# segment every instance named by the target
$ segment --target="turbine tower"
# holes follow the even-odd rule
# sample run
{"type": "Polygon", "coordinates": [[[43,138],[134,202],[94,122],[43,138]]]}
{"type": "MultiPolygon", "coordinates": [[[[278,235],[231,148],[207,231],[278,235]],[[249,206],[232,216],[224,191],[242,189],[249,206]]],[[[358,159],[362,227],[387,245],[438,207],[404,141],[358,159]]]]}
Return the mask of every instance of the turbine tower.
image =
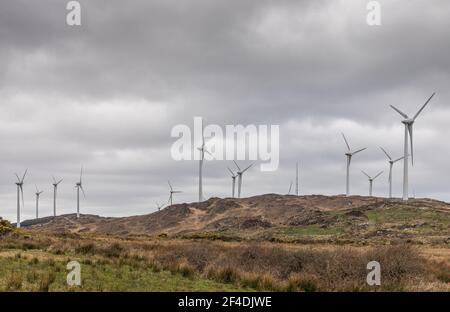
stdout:
{"type": "Polygon", "coordinates": [[[350,194],[350,167],[352,158],[354,155],[367,149],[367,147],[359,150],[355,151],[352,152],[349,144],[344,134],[342,132],[342,136],[344,140],[348,150],[345,154],[347,158],[346,175],[346,196],[349,196],[350,194]]]}
{"type": "Polygon", "coordinates": [[[82,185],[82,181],[83,167],[81,167],[80,175],[80,179],[78,183],[77,181],[75,188],[77,189],[77,219],[81,218],[80,217],[80,200],[79,196],[80,190],[80,188],[83,194],[83,197],[85,197],[85,193],[83,188],[82,185]]]}
{"type": "Polygon", "coordinates": [[[19,228],[20,228],[20,216],[21,204],[20,199],[22,199],[22,209],[24,206],[23,185],[26,174],[28,169],[26,169],[23,175],[22,179],[20,179],[17,173],[15,174],[17,178],[18,182],[16,182],[17,188],[17,220],[16,227],[19,228]]]}
{"type": "Polygon", "coordinates": [[[299,185],[298,181],[299,183],[298,178],[298,162],[296,162],[296,196],[300,195],[299,194],[299,185]]]}
{"type": "Polygon", "coordinates": [[[202,128],[202,145],[197,149],[200,151],[199,170],[199,197],[198,201],[201,202],[203,201],[203,191],[202,174],[203,164],[205,152],[212,156],[212,155],[205,147],[205,140],[203,132],[203,125],[202,128]]]}
{"type": "Polygon", "coordinates": [[[386,151],[386,150],[381,147],[380,148],[388,158],[389,166],[389,175],[388,179],[389,185],[389,198],[392,198],[392,177],[393,165],[397,162],[405,158],[403,157],[399,158],[394,160],[386,151]]]}
{"type": "Polygon", "coordinates": [[[366,173],[367,172],[362,171],[362,173],[368,177],[369,181],[369,196],[372,196],[373,185],[373,181],[383,173],[383,171],[380,172],[374,177],[373,178],[366,173]]]}
{"type": "Polygon", "coordinates": [[[236,178],[238,175],[233,172],[229,167],[227,167],[230,173],[231,173],[232,183],[232,198],[236,197],[235,196],[235,186],[236,178]]]}
{"type": "Polygon", "coordinates": [[[435,94],[434,92],[430,97],[414,116],[413,118],[409,118],[407,115],[393,105],[389,105],[393,109],[403,117],[402,123],[405,125],[404,138],[404,158],[403,160],[404,164],[403,187],[403,200],[409,200],[408,183],[409,183],[408,176],[408,155],[409,157],[408,136],[409,136],[411,147],[411,162],[413,166],[414,164],[413,141],[413,125],[416,119],[428,104],[435,94]]]}
{"type": "Polygon", "coordinates": [[[64,180],[62,179],[61,179],[58,181],[56,180],[54,176],[52,177],[54,182],[53,185],[52,183],[54,192],[53,197],[53,214],[55,218],[56,216],[56,202],[57,188],[59,184],[64,180]]]}
{"type": "Polygon", "coordinates": [[[238,169],[237,173],[238,177],[238,197],[239,199],[241,195],[242,179],[243,173],[249,169],[249,168],[253,166],[253,164],[250,165],[243,170],[241,170],[237,163],[233,160],[234,163],[238,169]]]}
{"type": "Polygon", "coordinates": [[[39,212],[38,214],[39,208],[39,198],[41,193],[42,195],[43,191],[39,191],[37,185],[35,185],[36,189],[36,194],[35,192],[36,198],[36,219],[40,218],[39,217],[39,212]]]}
{"type": "Polygon", "coordinates": [[[170,202],[171,207],[173,203],[173,194],[178,193],[182,193],[182,191],[174,191],[170,182],[169,180],[168,183],[168,184],[170,188],[170,194],[168,202],[170,202]]]}

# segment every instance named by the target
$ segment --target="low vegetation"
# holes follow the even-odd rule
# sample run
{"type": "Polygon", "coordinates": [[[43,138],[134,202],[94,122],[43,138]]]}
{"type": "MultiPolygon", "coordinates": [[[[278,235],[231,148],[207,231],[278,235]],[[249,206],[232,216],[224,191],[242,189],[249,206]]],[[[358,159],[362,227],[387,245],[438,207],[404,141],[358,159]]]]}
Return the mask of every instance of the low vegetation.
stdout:
{"type": "Polygon", "coordinates": [[[0,236],[4,235],[13,231],[13,228],[9,221],[4,220],[0,217],[0,236]]]}
{"type": "Polygon", "coordinates": [[[264,242],[229,242],[205,240],[158,238],[75,235],[7,235],[0,242],[0,290],[7,291],[187,291],[250,291],[254,290],[271,291],[404,291],[430,290],[449,291],[450,268],[446,262],[433,262],[423,256],[416,248],[407,245],[368,247],[317,245],[306,246],[264,242]],[[80,261],[82,269],[82,287],[67,287],[65,265],[72,260],[80,261]],[[382,269],[382,285],[374,287],[366,285],[367,263],[373,260],[380,262],[382,269]]]}
{"type": "Polygon", "coordinates": [[[411,200],[407,202],[370,197],[320,196],[287,196],[267,194],[244,199],[224,199],[214,198],[200,204],[195,203],[175,205],[152,214],[127,218],[108,218],[86,215],[77,220],[75,214],[32,221],[28,227],[16,230],[7,222],[0,219],[0,290],[21,291],[101,290],[152,291],[156,290],[177,291],[187,290],[296,291],[450,291],[450,204],[428,199],[411,200]],[[82,268],[82,287],[69,288],[66,282],[66,264],[71,260],[80,261],[82,268]],[[366,282],[369,261],[378,261],[381,266],[381,286],[369,286],[366,282]]]}

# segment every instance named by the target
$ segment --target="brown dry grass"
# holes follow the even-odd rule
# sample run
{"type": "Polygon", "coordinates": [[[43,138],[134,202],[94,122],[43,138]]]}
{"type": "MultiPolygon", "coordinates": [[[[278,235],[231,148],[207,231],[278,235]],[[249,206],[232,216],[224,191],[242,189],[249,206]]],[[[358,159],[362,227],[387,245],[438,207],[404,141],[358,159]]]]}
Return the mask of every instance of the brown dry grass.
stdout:
{"type": "MultiPolygon", "coordinates": [[[[392,291],[449,290],[450,270],[448,263],[438,258],[434,259],[415,248],[408,245],[361,247],[322,245],[305,246],[263,242],[229,242],[198,240],[180,240],[160,238],[130,237],[61,235],[48,237],[42,234],[34,237],[26,236],[6,237],[0,241],[0,249],[5,248],[21,249],[32,261],[52,261],[36,255],[39,249],[53,254],[55,259],[71,255],[83,256],[84,260],[101,264],[111,262],[138,267],[150,267],[154,270],[168,270],[190,278],[196,275],[224,283],[229,283],[258,290],[277,291],[368,291],[377,290],[392,291]],[[378,287],[369,287],[366,283],[367,263],[374,260],[380,262],[382,273],[382,285],[378,287]]],[[[12,254],[4,250],[0,256],[12,254]]],[[[46,290],[44,277],[42,290],[46,290]]],[[[10,282],[16,282],[13,277],[10,282]]],[[[446,252],[440,251],[438,255],[446,252]]]]}

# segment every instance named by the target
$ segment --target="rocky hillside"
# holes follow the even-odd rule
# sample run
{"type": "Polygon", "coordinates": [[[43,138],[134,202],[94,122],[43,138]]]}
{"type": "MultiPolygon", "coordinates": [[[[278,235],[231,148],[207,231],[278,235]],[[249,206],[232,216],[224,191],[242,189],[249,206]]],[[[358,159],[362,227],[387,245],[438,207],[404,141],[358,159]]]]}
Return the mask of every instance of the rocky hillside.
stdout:
{"type": "Polygon", "coordinates": [[[416,199],[405,202],[398,200],[389,200],[382,198],[354,196],[350,197],[313,195],[309,196],[300,196],[268,194],[242,199],[228,198],[224,199],[213,198],[201,203],[177,204],[147,215],[118,218],[106,218],[84,214],[78,221],[74,214],[23,222],[23,227],[35,231],[114,234],[119,235],[159,235],[164,234],[176,236],[206,237],[213,238],[251,238],[288,241],[311,237],[322,239],[360,240],[386,239],[391,240],[395,239],[432,240],[446,244],[450,241],[450,204],[428,199],[416,199]]]}

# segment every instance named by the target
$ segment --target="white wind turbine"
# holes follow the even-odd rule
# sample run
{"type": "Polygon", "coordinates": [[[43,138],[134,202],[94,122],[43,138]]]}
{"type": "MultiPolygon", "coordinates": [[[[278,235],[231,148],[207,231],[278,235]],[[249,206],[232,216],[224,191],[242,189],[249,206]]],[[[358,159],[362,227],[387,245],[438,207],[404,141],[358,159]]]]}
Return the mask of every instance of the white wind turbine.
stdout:
{"type": "Polygon", "coordinates": [[[155,202],[155,204],[157,208],[158,211],[160,211],[160,210],[164,205],[159,204],[158,202],[155,202]]]}
{"type": "Polygon", "coordinates": [[[174,191],[170,182],[169,180],[168,183],[168,184],[170,188],[170,194],[168,202],[170,202],[171,207],[173,203],[173,194],[178,193],[182,193],[182,191],[174,191]]]}
{"type": "Polygon", "coordinates": [[[413,125],[416,119],[427,105],[436,93],[433,93],[430,97],[414,116],[413,118],[410,118],[404,113],[397,108],[392,105],[389,106],[400,114],[404,119],[402,122],[405,126],[404,137],[404,158],[403,160],[404,164],[403,187],[403,200],[408,200],[409,196],[408,187],[408,155],[409,157],[408,136],[409,136],[411,147],[411,161],[413,166],[414,164],[413,141],[413,125]]]}
{"type": "Polygon", "coordinates": [[[362,171],[362,173],[368,177],[369,181],[369,196],[372,196],[373,185],[373,181],[383,173],[383,171],[380,172],[374,177],[373,178],[366,173],[367,172],[362,171]]]}
{"type": "Polygon", "coordinates": [[[201,202],[203,201],[203,188],[202,177],[203,171],[202,173],[204,158],[205,152],[212,156],[212,155],[205,147],[205,140],[203,132],[203,126],[202,129],[202,145],[197,149],[200,151],[199,170],[199,197],[198,201],[201,202]]]}
{"type": "Polygon", "coordinates": [[[75,187],[77,190],[77,219],[81,218],[80,217],[80,200],[79,196],[80,190],[80,188],[82,192],[84,197],[85,197],[85,193],[82,185],[82,181],[83,167],[81,167],[80,175],[80,179],[79,182],[76,183],[75,187]]]}
{"type": "Polygon", "coordinates": [[[381,147],[380,148],[388,158],[389,160],[389,175],[388,179],[389,185],[389,198],[392,198],[392,177],[393,165],[397,162],[405,158],[403,157],[399,158],[394,160],[386,151],[386,150],[381,147]]]}
{"type": "Polygon", "coordinates": [[[23,186],[24,180],[28,169],[26,169],[23,175],[22,179],[20,179],[17,173],[15,174],[18,180],[18,182],[16,182],[17,188],[17,220],[16,227],[19,228],[20,228],[20,216],[21,204],[20,199],[22,199],[22,208],[24,207],[24,203],[23,186]]]}
{"type": "Polygon", "coordinates": [[[233,172],[228,166],[227,168],[231,174],[232,182],[232,198],[236,197],[235,196],[235,186],[236,178],[238,175],[233,172]]]}
{"type": "Polygon", "coordinates": [[[242,179],[243,173],[249,169],[249,168],[253,166],[253,164],[250,165],[243,170],[241,170],[237,163],[233,160],[234,163],[238,169],[237,173],[238,177],[238,197],[239,199],[241,195],[242,179]]]}
{"type": "Polygon", "coordinates": [[[56,180],[54,176],[52,177],[54,182],[52,185],[53,185],[53,207],[54,217],[56,217],[56,204],[57,188],[59,184],[64,180],[62,179],[61,179],[58,181],[56,180]]]}
{"type": "Polygon", "coordinates": [[[344,134],[342,132],[342,136],[344,140],[348,150],[347,154],[346,152],[345,154],[347,158],[346,175],[346,196],[349,196],[350,194],[350,167],[352,158],[354,155],[367,149],[367,147],[359,150],[355,151],[352,152],[349,144],[344,134]]]}
{"type": "Polygon", "coordinates": [[[37,185],[35,185],[36,189],[36,194],[35,192],[36,198],[36,219],[38,219],[39,215],[38,210],[39,212],[39,198],[41,193],[42,195],[43,191],[39,191],[37,185]]]}

